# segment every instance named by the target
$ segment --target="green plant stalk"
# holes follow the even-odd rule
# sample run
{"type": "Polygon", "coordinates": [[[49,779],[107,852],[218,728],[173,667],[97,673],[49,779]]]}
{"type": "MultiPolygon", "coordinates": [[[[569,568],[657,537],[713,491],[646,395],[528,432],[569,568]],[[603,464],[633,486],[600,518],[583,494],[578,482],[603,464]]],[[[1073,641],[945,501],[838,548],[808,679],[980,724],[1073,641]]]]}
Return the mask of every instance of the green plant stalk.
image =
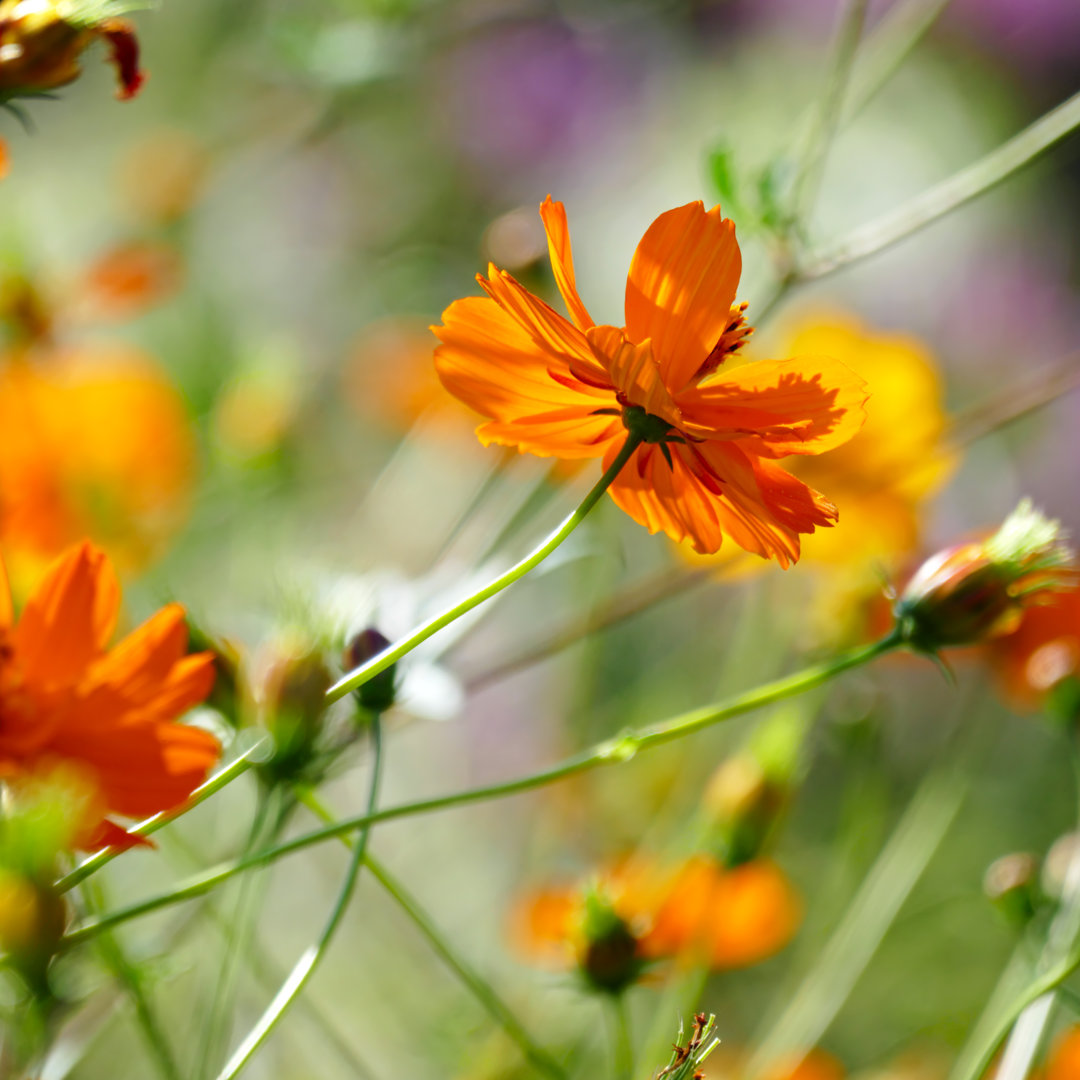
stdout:
{"type": "Polygon", "coordinates": [[[251,856],[219,865],[161,894],[150,897],[72,930],[61,940],[60,949],[67,950],[113,926],[212,891],[218,885],[257,866],[263,866],[301,850],[375,824],[530,791],[603,766],[623,763],[642,752],[813,688],[850,669],[858,667],[900,647],[900,635],[896,630],[875,643],[846,652],[831,660],[816,664],[721,703],[685,713],[650,728],[627,732],[603,742],[548,769],[510,781],[389,808],[373,813],[342,819],[333,825],[302,835],[251,856]]]}
{"type": "MultiPolygon", "coordinates": [[[[132,834],[143,837],[149,836],[212,796],[251,768],[262,749],[261,741],[204,782],[181,806],[146,819],[129,830],[132,834]]],[[[80,883],[122,853],[122,848],[106,847],[90,856],[55,883],[58,892],[66,892],[80,883]]]]}
{"type": "MultiPolygon", "coordinates": [[[[263,896],[257,888],[257,877],[249,874],[241,880],[229,926],[229,942],[223,954],[211,997],[199,1026],[203,1035],[194,1076],[198,1080],[211,1076],[219,1053],[223,1055],[229,1040],[235,995],[242,965],[242,956],[249,949],[256,929],[263,896]]],[[[248,857],[278,841],[292,795],[283,789],[261,789],[258,806],[241,858],[248,857]]]]}
{"type": "MultiPolygon", "coordinates": [[[[1032,1000],[1016,1018],[1009,1034],[997,1071],[998,1080],[1024,1080],[1028,1075],[1051,1019],[1056,995],[1051,991],[1032,1000]]],[[[1042,974],[1080,949],[1080,854],[1074,854],[1069,862],[1065,876],[1062,899],[1049,928],[1037,965],[1037,974],[1042,974]]],[[[1080,747],[1074,738],[1070,740],[1077,794],[1080,802],[1080,747]]]]}
{"type": "MultiPolygon", "coordinates": [[[[265,1041],[269,1038],[288,1010],[301,993],[325,955],[350,903],[365,856],[371,829],[370,823],[362,827],[356,840],[346,873],[333,908],[316,942],[307,949],[294,966],[275,997],[218,1075],[218,1080],[231,1080],[239,1075],[265,1041]]],[[[382,769],[381,716],[376,712],[371,715],[371,728],[373,743],[372,775],[369,788],[367,812],[369,818],[373,815],[377,801],[382,769]]]]}
{"type": "Polygon", "coordinates": [[[1027,1008],[1033,1005],[1046,995],[1051,994],[1080,967],[1080,948],[1075,948],[1072,952],[1028,985],[1013,1001],[993,1034],[989,1037],[970,1070],[963,1075],[965,1080],[979,1080],[992,1065],[998,1052],[1005,1042],[1013,1026],[1027,1008]]]}
{"type": "Polygon", "coordinates": [[[828,67],[828,73],[819,104],[793,188],[789,225],[791,230],[806,220],[816,197],[827,156],[839,123],[841,108],[850,79],[856,53],[865,22],[868,0],[847,0],[839,20],[837,32],[828,67]]]}
{"type": "Polygon", "coordinates": [[[640,437],[628,433],[625,443],[612,464],[582,502],[540,546],[485,587],[440,615],[427,621],[406,638],[345,675],[327,691],[326,704],[333,703],[364,684],[389,667],[440,630],[517,581],[542,562],[562,544],[582,522],[600,499],[641,443],[640,437]]]}
{"type": "Polygon", "coordinates": [[[610,1018],[613,1074],[616,1080],[633,1080],[634,1068],[634,1054],[627,1003],[625,993],[608,994],[606,1003],[610,1018]]]}
{"type": "MultiPolygon", "coordinates": [[[[98,944],[98,950],[105,964],[123,988],[130,1000],[135,1011],[136,1020],[150,1054],[164,1080],[182,1080],[182,1075],[178,1067],[164,1029],[155,1012],[139,972],[129,960],[115,935],[110,933],[102,936],[98,944]]],[[[99,910],[104,907],[104,898],[101,890],[92,883],[84,883],[81,889],[88,908],[92,910],[99,910]]]]}
{"type": "MultiPolygon", "coordinates": [[[[350,1070],[354,1080],[375,1080],[372,1069],[358,1057],[355,1050],[330,1019],[319,1009],[313,1006],[308,999],[303,998],[297,1003],[307,1021],[317,1027],[321,1038],[331,1044],[350,1070]]],[[[257,948],[250,950],[244,959],[250,972],[261,988],[271,992],[275,991],[286,975],[286,971],[257,948]]],[[[203,911],[227,945],[230,937],[228,922],[213,900],[205,905],[203,911]]],[[[180,837],[172,837],[173,843],[186,858],[198,864],[195,848],[180,837]]]]}
{"type": "MultiPolygon", "coordinates": [[[[522,1023],[489,983],[454,948],[423,907],[372,853],[368,852],[364,857],[365,864],[372,875],[419,930],[434,950],[470,991],[492,1018],[518,1046],[527,1060],[541,1072],[555,1080],[565,1080],[566,1073],[553,1057],[533,1040],[522,1023]]],[[[316,816],[327,824],[336,823],[336,818],[312,790],[297,793],[299,800],[316,816]]],[[[352,839],[345,834],[339,838],[348,847],[354,847],[352,839]]]]}
{"type": "Polygon", "coordinates": [[[889,80],[948,5],[949,0],[906,0],[891,7],[884,13],[879,24],[867,38],[854,67],[841,112],[841,123],[845,123],[858,114],[889,80]]]}
{"type": "Polygon", "coordinates": [[[904,239],[990,190],[1036,159],[1074,131],[1080,123],[1080,91],[978,161],[912,199],[895,210],[855,230],[845,239],[821,253],[811,254],[810,259],[795,270],[795,279],[801,281],[816,279],[877,253],[904,239]]]}
{"type": "Polygon", "coordinates": [[[905,901],[950,827],[966,794],[968,781],[952,762],[931,772],[922,782],[890,838],[868,874],[838,928],[826,944],[819,959],[767,1035],[761,1041],[746,1068],[746,1077],[759,1077],[780,1059],[800,1053],[816,1045],[851,993],[905,901]]]}
{"type": "Polygon", "coordinates": [[[948,1080],[959,1080],[974,1075],[976,1063],[980,1061],[985,1049],[998,1030],[1007,1009],[1011,1008],[1013,1000],[1031,978],[1032,962],[1030,955],[1030,944],[1024,937],[1015,947],[990,997],[956,1058],[950,1071],[948,1080]]]}

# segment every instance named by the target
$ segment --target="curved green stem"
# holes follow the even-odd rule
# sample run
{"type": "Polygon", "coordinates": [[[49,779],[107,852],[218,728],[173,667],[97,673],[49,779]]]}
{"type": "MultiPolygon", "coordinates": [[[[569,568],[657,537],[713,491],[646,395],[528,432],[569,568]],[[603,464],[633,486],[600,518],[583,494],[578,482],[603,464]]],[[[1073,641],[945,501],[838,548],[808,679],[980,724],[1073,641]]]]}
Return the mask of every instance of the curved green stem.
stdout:
{"type": "Polygon", "coordinates": [[[996,186],[1043,154],[1071,133],[1080,123],[1080,91],[978,161],[912,199],[895,210],[853,232],[844,240],[812,258],[795,272],[798,280],[815,279],[874,254],[911,235],[996,186]]]}
{"type": "MultiPolygon", "coordinates": [[[[541,1072],[554,1080],[565,1080],[566,1073],[552,1057],[534,1041],[520,1021],[495,990],[454,948],[421,905],[370,851],[364,858],[365,864],[372,875],[424,936],[435,951],[473,994],[477,1000],[518,1046],[526,1058],[541,1072]]],[[[298,799],[320,819],[328,824],[336,823],[337,819],[312,790],[298,792],[298,799]]],[[[348,847],[353,847],[352,839],[344,835],[339,838],[348,847]]]]}
{"type": "Polygon", "coordinates": [[[345,675],[329,689],[325,698],[328,704],[340,699],[391,666],[423,642],[443,628],[517,581],[542,562],[562,544],[581,523],[596,504],[641,443],[641,437],[628,433],[625,443],[612,464],[582,502],[540,546],[485,587],[442,614],[429,620],[406,638],[345,675]]]}
{"type": "MultiPolygon", "coordinates": [[[[346,873],[333,908],[316,942],[308,948],[295,965],[273,1000],[218,1075],[218,1080],[233,1080],[243,1069],[272,1032],[304,988],[325,955],[350,902],[360,870],[364,862],[371,825],[362,828],[353,850],[346,873]]],[[[369,818],[373,815],[377,800],[382,768],[381,722],[378,713],[373,713],[371,724],[373,743],[372,775],[369,790],[367,813],[369,818]]]]}
{"type": "Polygon", "coordinates": [[[831,660],[816,664],[721,703],[685,713],[649,728],[630,731],[599,744],[548,769],[510,781],[407,804],[338,821],[335,825],[310,832],[254,855],[215,867],[164,893],[152,896],[73,930],[63,937],[59,948],[67,950],[113,926],[209,892],[223,882],[254,867],[266,865],[308,847],[383,822],[512,795],[531,790],[604,766],[626,762],[641,752],[813,688],[850,669],[861,666],[901,646],[902,642],[897,630],[875,643],[849,651],[831,660]]]}
{"type": "MultiPolygon", "coordinates": [[[[144,837],[152,834],[201,803],[247,771],[255,762],[262,750],[262,740],[235,760],[208,779],[180,806],[169,811],[160,813],[146,819],[129,830],[133,835],[144,837]]],[[[58,881],[55,886],[59,892],[66,892],[80,883],[126,849],[106,846],[86,859],[58,881]]]]}

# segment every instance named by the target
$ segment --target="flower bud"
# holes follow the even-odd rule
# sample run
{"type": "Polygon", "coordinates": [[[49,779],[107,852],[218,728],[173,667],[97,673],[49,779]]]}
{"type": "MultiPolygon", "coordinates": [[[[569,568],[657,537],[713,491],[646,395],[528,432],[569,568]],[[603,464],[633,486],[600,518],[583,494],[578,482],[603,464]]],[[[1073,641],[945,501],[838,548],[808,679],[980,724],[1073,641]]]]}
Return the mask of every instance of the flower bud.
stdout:
{"type": "Polygon", "coordinates": [[[1072,867],[1080,858],[1080,832],[1073,831],[1062,835],[1051,846],[1044,860],[1041,878],[1041,886],[1046,895],[1055,900],[1061,900],[1065,894],[1070,877],[1075,878],[1077,871],[1072,867]]]}
{"type": "Polygon", "coordinates": [[[580,969],[586,981],[593,990],[619,995],[638,980],[644,968],[638,938],[627,923],[615,910],[610,901],[594,890],[585,897],[583,927],[583,947],[579,960],[580,969]]]}
{"type": "MultiPolygon", "coordinates": [[[[384,712],[394,705],[396,694],[396,664],[393,664],[355,690],[356,698],[365,710],[378,713],[384,712]]],[[[344,653],[344,662],[348,671],[359,667],[390,647],[391,643],[377,628],[369,627],[357,633],[350,640],[344,653]]]]}
{"type": "Polygon", "coordinates": [[[316,753],[316,744],[326,708],[325,695],[332,682],[332,677],[317,648],[284,644],[277,647],[276,653],[268,663],[260,687],[259,698],[265,725],[274,738],[275,751],[265,770],[275,779],[295,779],[302,775],[316,753]]]}
{"type": "Polygon", "coordinates": [[[81,74],[80,59],[85,49],[99,37],[109,45],[111,59],[117,69],[120,87],[117,95],[126,100],[137,93],[144,79],[138,65],[138,45],[132,29],[122,20],[104,16],[124,9],[124,3],[103,3],[99,0],[0,0],[0,100],[46,92],[73,82],[81,74]]]}
{"type": "Polygon", "coordinates": [[[65,929],[67,914],[63,898],[50,884],[38,881],[8,868],[0,868],[0,948],[10,956],[15,967],[30,981],[36,984],[42,979],[65,929]]]}
{"type": "Polygon", "coordinates": [[[1070,585],[1065,574],[1073,559],[1058,522],[1048,519],[1024,499],[990,539],[953,546],[928,559],[914,575],[893,610],[903,641],[918,652],[935,653],[944,647],[974,644],[1008,629],[1022,609],[1070,585]]]}
{"type": "Polygon", "coordinates": [[[753,753],[741,752],[722,762],[708,783],[703,799],[703,807],[716,832],[727,865],[735,866],[754,858],[760,853],[787,800],[788,786],[770,777],[753,753]]]}
{"type": "Polygon", "coordinates": [[[984,876],[983,883],[983,892],[1010,923],[1021,926],[1026,924],[1035,913],[1038,899],[1038,880],[1039,864],[1036,857],[1028,853],[1013,853],[998,859],[989,867],[984,876]]]}

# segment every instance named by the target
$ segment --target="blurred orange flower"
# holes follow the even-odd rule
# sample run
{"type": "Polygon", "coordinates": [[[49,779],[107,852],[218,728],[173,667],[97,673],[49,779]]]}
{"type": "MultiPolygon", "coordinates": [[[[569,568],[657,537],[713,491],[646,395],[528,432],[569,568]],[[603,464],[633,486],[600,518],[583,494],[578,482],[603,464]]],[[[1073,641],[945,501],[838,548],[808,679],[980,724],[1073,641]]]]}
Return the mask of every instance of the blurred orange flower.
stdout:
{"type": "Polygon", "coordinates": [[[145,565],[158,551],[185,515],[194,471],[194,443],[182,400],[145,353],[125,345],[92,348],[52,348],[0,358],[0,531],[14,583],[19,588],[66,546],[87,535],[103,545],[124,569],[145,565]]]}
{"type": "Polygon", "coordinates": [[[1045,1065],[1044,1080],[1077,1080],[1080,1076],[1080,1027],[1074,1026],[1062,1033],[1055,1043],[1045,1065]]]}
{"type": "Polygon", "coordinates": [[[1034,709],[1041,705],[1047,694],[1067,678],[1075,678],[1080,672],[1080,588],[1049,594],[1042,604],[1025,609],[1016,628],[1009,633],[991,640],[987,645],[991,667],[1009,697],[1020,707],[1034,709]]]}
{"type": "Polygon", "coordinates": [[[108,817],[140,818],[177,806],[188,797],[220,755],[219,742],[205,730],[176,723],[178,717],[205,699],[213,686],[213,656],[209,653],[186,656],[187,633],[183,608],[170,603],[109,651],[120,607],[120,589],[106,554],[86,542],[74,547],[53,563],[16,619],[6,574],[0,562],[0,711],[5,719],[0,737],[0,774],[15,784],[61,768],[75,771],[94,796],[85,805],[77,845],[83,847],[139,842],[108,817]]]}
{"type": "Polygon", "coordinates": [[[434,420],[442,427],[461,432],[470,430],[477,415],[465,405],[446,394],[431,363],[430,335],[424,327],[403,319],[387,319],[372,324],[354,341],[344,372],[344,390],[351,405],[363,415],[391,423],[402,432],[408,432],[422,417],[434,420]]]}
{"type": "Polygon", "coordinates": [[[745,320],[745,304],[734,304],[742,263],[733,223],[697,201],[663,213],[646,231],[631,262],[626,289],[626,327],[595,325],[577,293],[565,209],[549,197],[541,207],[554,274],[572,321],[568,321],[494,265],[479,281],[487,296],[458,300],[445,310],[434,361],[446,389],[491,420],[476,429],[481,442],[515,446],[523,452],[569,459],[601,458],[605,469],[613,462],[630,430],[644,440],[608,491],[618,506],[653,533],[662,531],[677,542],[688,538],[699,553],[717,552],[726,534],[742,548],[788,566],[800,556],[800,535],[835,523],[838,511],[828,500],[779,466],[778,457],[821,453],[847,442],[862,426],[866,383],[840,362],[820,356],[739,365],[731,361],[751,331],[745,320]]]}
{"type": "Polygon", "coordinates": [[[801,920],[801,902],[787,878],[774,863],[760,858],[729,870],[707,855],[697,855],[673,867],[639,856],[611,867],[591,883],[542,888],[524,896],[511,912],[510,937],[523,956],[542,966],[565,968],[576,964],[587,970],[590,944],[588,909],[590,896],[600,896],[631,938],[638,969],[648,962],[673,957],[705,964],[715,970],[751,966],[775,954],[791,940],[801,920]]]}
{"type": "Polygon", "coordinates": [[[126,6],[122,3],[98,0],[0,0],[0,100],[52,90],[72,82],[81,74],[80,59],[86,48],[100,38],[107,46],[119,81],[118,98],[132,98],[140,89],[145,77],[139,67],[139,48],[134,32],[127,22],[112,16],[126,6]]]}

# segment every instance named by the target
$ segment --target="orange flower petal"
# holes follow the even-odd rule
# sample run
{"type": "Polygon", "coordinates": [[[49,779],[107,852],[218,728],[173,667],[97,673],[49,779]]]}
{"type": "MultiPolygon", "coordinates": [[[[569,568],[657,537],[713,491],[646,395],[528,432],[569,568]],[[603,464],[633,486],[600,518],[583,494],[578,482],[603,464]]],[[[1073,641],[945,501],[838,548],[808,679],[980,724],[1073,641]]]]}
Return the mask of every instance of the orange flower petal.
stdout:
{"type": "MultiPolygon", "coordinates": [[[[671,444],[672,468],[657,445],[647,444],[639,448],[609,488],[609,494],[619,507],[652,533],[663,532],[677,542],[690,537],[698,551],[709,554],[718,550],[723,540],[719,510],[723,498],[714,481],[698,468],[686,447],[671,444]]],[[[604,469],[610,467],[620,447],[614,442],[605,454],[604,469]]]]}
{"type": "Polygon", "coordinates": [[[151,700],[177,663],[184,655],[187,643],[187,629],[183,607],[174,603],[163,608],[122,640],[94,665],[92,676],[95,682],[122,690],[127,700],[151,700]]]}
{"type": "Polygon", "coordinates": [[[1047,1060],[1045,1071],[1045,1080],[1076,1080],[1080,1075],[1080,1027],[1074,1026],[1059,1036],[1047,1060]]]}
{"type": "Polygon", "coordinates": [[[5,563],[2,554],[0,554],[0,630],[8,629],[14,624],[14,611],[9,579],[5,563]]]}
{"type": "MultiPolygon", "coordinates": [[[[614,393],[583,384],[571,374],[566,356],[548,352],[515,317],[489,297],[472,297],[454,302],[443,314],[443,325],[432,328],[442,343],[435,351],[435,366],[446,389],[493,422],[477,429],[482,441],[514,446],[537,455],[582,458],[601,456],[609,440],[622,429],[617,417],[592,415],[596,409],[615,406],[614,393]]],[[[569,332],[579,333],[562,319],[569,332]]],[[[580,335],[586,349],[589,343],[580,335]]]]}
{"type": "Polygon", "coordinates": [[[721,877],[713,894],[714,918],[710,920],[706,932],[710,957],[715,966],[729,968],[749,966],[770,957],[789,943],[801,921],[803,905],[784,873],[769,860],[757,860],[732,869],[721,877]]]}
{"type": "Polygon", "coordinates": [[[508,935],[515,950],[526,960],[544,966],[559,968],[569,967],[574,961],[580,928],[582,901],[580,888],[572,886],[549,886],[525,894],[514,904],[509,916],[508,935]]]}
{"type": "Polygon", "coordinates": [[[76,759],[89,769],[110,812],[137,819],[179,806],[204,779],[220,755],[220,745],[215,737],[202,729],[177,723],[140,725],[95,725],[61,730],[49,745],[57,755],[76,759]]]}
{"type": "Polygon", "coordinates": [[[573,321],[579,330],[586,331],[595,324],[577,293],[568,225],[564,204],[554,201],[549,194],[539,208],[547,237],[550,261],[557,285],[573,321]]]}
{"type": "Polygon", "coordinates": [[[726,498],[723,518],[725,531],[744,549],[765,558],[773,558],[785,569],[798,560],[800,552],[799,534],[812,532],[818,527],[827,527],[837,520],[837,509],[820,494],[773,462],[748,455],[739,443],[715,441],[696,444],[695,448],[721,482],[726,498]]]}
{"type": "Polygon", "coordinates": [[[87,541],[63,555],[53,563],[26,604],[15,632],[15,640],[25,678],[32,683],[48,684],[73,681],[104,651],[114,631],[120,603],[119,585],[112,567],[104,554],[87,541]]]}
{"type": "Polygon", "coordinates": [[[587,332],[588,341],[602,361],[615,388],[623,394],[629,403],[645,409],[649,413],[676,423],[679,411],[660,378],[649,339],[637,344],[630,341],[622,329],[611,326],[595,326],[587,332]]]}
{"type": "Polygon", "coordinates": [[[662,213],[645,232],[632,259],[626,286],[625,307],[627,334],[635,343],[650,338],[667,388],[676,394],[694,377],[725,330],[741,273],[741,257],[732,221],[722,218],[719,205],[707,212],[699,201],[662,213]]]}
{"type": "Polygon", "coordinates": [[[533,340],[537,346],[554,358],[560,359],[567,367],[568,371],[579,375],[591,385],[608,386],[606,371],[593,352],[584,333],[530,292],[508,273],[489,264],[488,278],[477,277],[482,288],[533,340]]]}
{"type": "Polygon", "coordinates": [[[843,363],[822,357],[802,357],[788,360],[754,362],[721,374],[679,396],[679,404],[685,411],[684,430],[711,438],[751,437],[753,452],[775,458],[795,454],[818,454],[841,445],[858,433],[865,421],[864,404],[868,397],[865,381],[843,363]]]}
{"type": "Polygon", "coordinates": [[[154,843],[148,838],[129,832],[117,823],[104,819],[82,838],[78,846],[87,851],[95,851],[108,847],[123,851],[138,847],[155,847],[154,843]]]}

